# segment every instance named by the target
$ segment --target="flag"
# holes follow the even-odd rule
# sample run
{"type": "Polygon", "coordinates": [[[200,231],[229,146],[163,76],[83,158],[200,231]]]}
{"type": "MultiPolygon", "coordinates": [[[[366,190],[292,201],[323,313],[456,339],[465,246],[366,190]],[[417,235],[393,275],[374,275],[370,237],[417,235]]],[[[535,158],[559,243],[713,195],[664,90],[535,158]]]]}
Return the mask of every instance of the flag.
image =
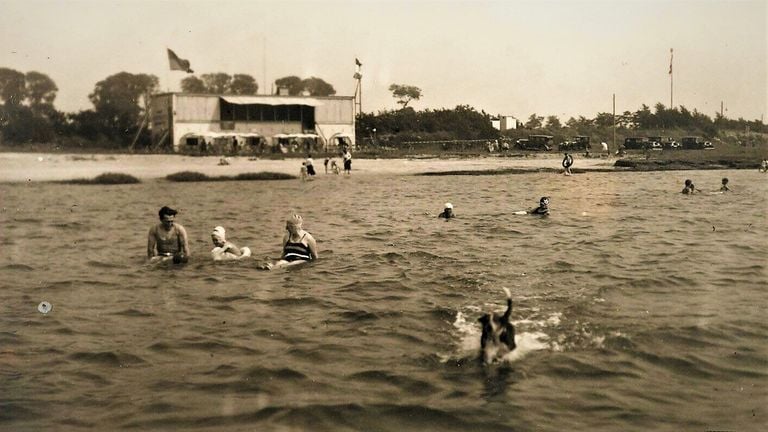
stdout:
{"type": "Polygon", "coordinates": [[[357,57],[356,59],[355,57],[355,62],[356,66],[360,67],[361,65],[362,67],[362,64],[357,57]]]}
{"type": "Polygon", "coordinates": [[[672,75],[673,69],[673,50],[674,49],[670,48],[670,59],[669,74],[672,75]]]}
{"type": "Polygon", "coordinates": [[[167,49],[169,62],[170,66],[170,70],[179,70],[184,71],[188,73],[195,73],[190,67],[190,62],[187,60],[179,58],[171,49],[167,49]]]}

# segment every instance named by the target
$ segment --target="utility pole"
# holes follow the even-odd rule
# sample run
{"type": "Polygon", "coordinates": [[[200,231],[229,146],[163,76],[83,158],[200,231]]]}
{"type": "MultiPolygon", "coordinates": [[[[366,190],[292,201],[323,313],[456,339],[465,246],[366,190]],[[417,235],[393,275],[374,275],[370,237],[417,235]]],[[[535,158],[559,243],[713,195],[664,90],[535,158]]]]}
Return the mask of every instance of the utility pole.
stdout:
{"type": "Polygon", "coordinates": [[[355,65],[356,69],[353,77],[356,81],[356,85],[354,101],[355,115],[362,113],[362,92],[361,81],[362,77],[361,70],[362,63],[355,57],[355,65]]]}
{"type": "Polygon", "coordinates": [[[723,116],[723,108],[724,104],[722,100],[721,102],[721,106],[720,113],[722,119],[723,116]]]}
{"type": "Polygon", "coordinates": [[[266,36],[262,34],[262,50],[263,58],[262,62],[263,68],[263,89],[264,94],[267,94],[266,68],[266,36]]]}

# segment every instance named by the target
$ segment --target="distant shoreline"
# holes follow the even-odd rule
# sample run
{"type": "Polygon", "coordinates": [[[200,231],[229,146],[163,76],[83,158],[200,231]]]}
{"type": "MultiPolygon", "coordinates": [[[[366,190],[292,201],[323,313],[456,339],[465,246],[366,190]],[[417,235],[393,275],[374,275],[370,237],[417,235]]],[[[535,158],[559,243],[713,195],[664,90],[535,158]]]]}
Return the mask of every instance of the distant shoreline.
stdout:
{"type": "MultiPolygon", "coordinates": [[[[120,173],[134,176],[142,180],[163,179],[168,175],[184,171],[198,172],[210,176],[230,176],[249,173],[269,172],[298,175],[303,158],[265,159],[241,156],[227,158],[229,165],[219,165],[220,156],[191,156],[170,154],[70,153],[34,153],[0,152],[0,183],[57,181],[90,178],[106,173],[120,173]]],[[[352,177],[362,175],[497,175],[562,172],[561,155],[554,153],[516,157],[494,156],[453,157],[424,155],[397,159],[353,159],[352,177]]],[[[761,162],[737,158],[725,158],[717,161],[699,160],[648,160],[637,158],[616,159],[607,157],[584,158],[576,155],[573,173],[600,172],[654,171],[729,169],[757,169],[761,162]]],[[[322,157],[313,161],[318,177],[326,176],[322,157]]]]}

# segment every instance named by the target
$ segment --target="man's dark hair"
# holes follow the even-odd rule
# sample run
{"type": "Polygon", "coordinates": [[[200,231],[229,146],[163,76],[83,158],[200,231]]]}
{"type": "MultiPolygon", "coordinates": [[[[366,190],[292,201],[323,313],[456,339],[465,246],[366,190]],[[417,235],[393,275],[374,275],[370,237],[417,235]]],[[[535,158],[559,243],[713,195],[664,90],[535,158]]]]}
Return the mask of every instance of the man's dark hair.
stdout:
{"type": "Polygon", "coordinates": [[[163,206],[159,211],[159,217],[162,221],[163,216],[167,215],[170,216],[175,216],[177,213],[177,211],[167,206],[163,206]]]}

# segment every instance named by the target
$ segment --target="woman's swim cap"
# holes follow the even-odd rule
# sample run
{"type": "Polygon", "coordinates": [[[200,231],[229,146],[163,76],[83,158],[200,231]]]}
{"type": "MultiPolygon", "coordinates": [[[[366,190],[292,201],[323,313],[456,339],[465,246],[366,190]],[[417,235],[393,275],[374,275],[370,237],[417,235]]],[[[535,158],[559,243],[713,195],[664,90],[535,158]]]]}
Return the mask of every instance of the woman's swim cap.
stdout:
{"type": "Polygon", "coordinates": [[[301,216],[297,214],[293,214],[287,218],[286,223],[289,224],[293,225],[298,226],[302,224],[303,220],[301,216]]]}
{"type": "Polygon", "coordinates": [[[540,200],[540,205],[548,205],[550,200],[549,201],[549,197],[542,197],[540,200]]]}
{"type": "Polygon", "coordinates": [[[450,203],[445,203],[444,208],[449,209],[453,209],[453,205],[450,203]]]}
{"type": "Polygon", "coordinates": [[[225,238],[226,232],[223,226],[216,226],[213,230],[211,234],[211,235],[216,237],[222,241],[225,241],[225,238]]]}

